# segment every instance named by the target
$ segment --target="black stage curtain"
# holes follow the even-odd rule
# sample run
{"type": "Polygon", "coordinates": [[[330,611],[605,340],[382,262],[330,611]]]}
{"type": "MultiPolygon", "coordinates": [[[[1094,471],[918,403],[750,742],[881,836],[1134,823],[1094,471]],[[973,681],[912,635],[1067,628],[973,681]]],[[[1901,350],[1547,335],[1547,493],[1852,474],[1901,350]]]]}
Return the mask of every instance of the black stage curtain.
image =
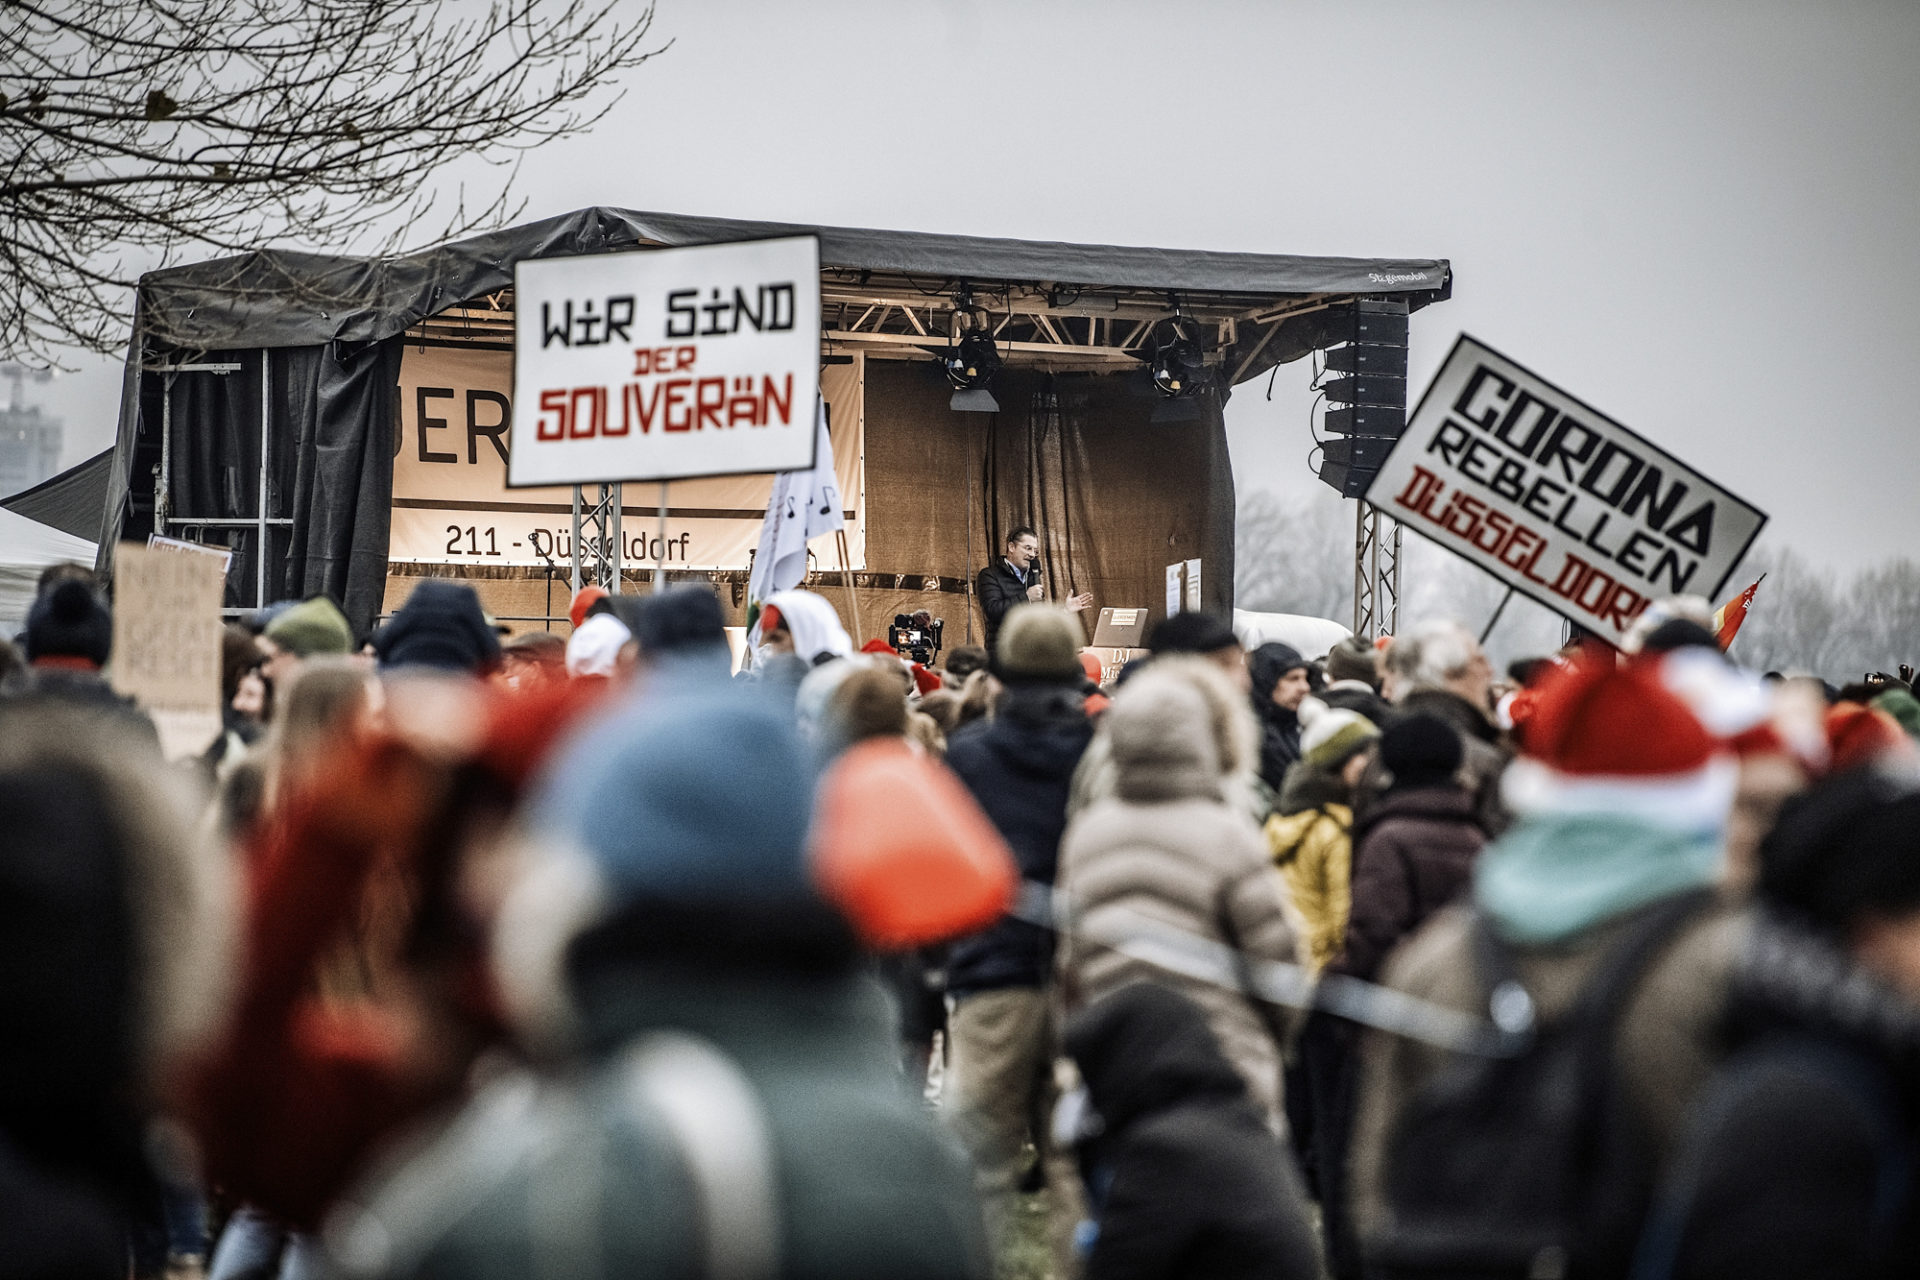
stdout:
{"type": "MultiPolygon", "coordinates": [[[[269,431],[266,514],[293,522],[271,528],[266,548],[265,597],[256,601],[256,531],[216,525],[173,531],[233,548],[236,556],[228,578],[227,605],[234,607],[325,594],[338,602],[360,636],[370,631],[384,595],[391,507],[393,438],[401,343],[397,339],[351,348],[342,344],[270,350],[267,354],[269,431]]],[[[173,519],[254,519],[260,514],[261,351],[196,353],[194,363],[238,362],[242,370],[231,374],[185,373],[173,375],[170,511],[173,519]]],[[[146,372],[139,434],[146,445],[139,457],[158,459],[160,375],[146,372]]],[[[154,484],[149,470],[136,466],[130,478],[133,511],[147,511],[147,522],[128,521],[129,535],[144,535],[152,526],[141,490],[154,484]]]]}
{"type": "MultiPolygon", "coordinates": [[[[1006,532],[1023,523],[1039,530],[1049,595],[1091,592],[1095,606],[1146,607],[1156,621],[1165,614],[1165,566],[1199,557],[1206,609],[1227,618],[1232,607],[1234,488],[1220,404],[1208,399],[1199,420],[1157,424],[1149,421],[1157,399],[1137,376],[1060,374],[1004,369],[992,388],[1002,410],[996,414],[953,412],[948,406],[951,390],[938,370],[917,363],[871,360],[867,367],[868,567],[876,573],[969,578],[998,554],[1006,532]]],[[[906,592],[868,603],[863,591],[863,609],[925,607],[948,619],[947,644],[979,642],[982,622],[970,597],[963,613],[952,596],[906,592]]],[[[1097,613],[1085,614],[1089,636],[1097,613]]]]}

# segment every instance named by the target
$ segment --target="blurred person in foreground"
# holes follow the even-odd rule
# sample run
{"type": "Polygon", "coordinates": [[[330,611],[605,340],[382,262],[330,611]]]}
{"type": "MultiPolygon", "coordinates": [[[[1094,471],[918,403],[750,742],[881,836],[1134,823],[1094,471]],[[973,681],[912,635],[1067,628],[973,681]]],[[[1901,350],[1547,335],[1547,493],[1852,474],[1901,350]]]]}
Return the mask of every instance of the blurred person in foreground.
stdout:
{"type": "Polygon", "coordinates": [[[1077,1148],[1094,1228],[1086,1251],[1085,1280],[1173,1280],[1177,1277],[1206,1277],[1210,1280],[1313,1280],[1319,1274],[1305,1198],[1289,1149],[1268,1127],[1266,1114],[1250,1099],[1245,1081],[1222,1054],[1201,1008],[1177,991],[1151,982],[1136,982],[1096,1001],[1069,1020],[1064,1044],[1085,1083],[1086,1108],[1064,1099],[1060,1116],[1077,1148]]]}
{"type": "MultiPolygon", "coordinates": [[[[1018,1188],[1026,1176],[1029,1142],[1046,1177],[1056,1266],[1070,1266],[1072,1229],[1078,1219],[1077,1184],[1070,1161],[1051,1144],[1044,1122],[1055,1094],[1053,1072],[1058,1037],[1052,981],[1055,939],[1046,927],[1010,916],[952,946],[947,968],[949,1059],[944,1099],[949,1120],[970,1153],[994,1245],[1004,1256],[1015,1231],[1018,1188]]],[[[1080,625],[1067,611],[1049,604],[1018,604],[1007,613],[994,650],[994,674],[1006,689],[997,716],[955,729],[946,760],[1012,849],[1022,881],[1045,890],[1055,882],[1071,781],[1094,730],[1084,712],[1080,625]]]]}
{"type": "MultiPolygon", "coordinates": [[[[1394,946],[1463,892],[1487,838],[1457,777],[1462,757],[1460,739],[1452,727],[1434,717],[1418,713],[1396,718],[1378,738],[1378,759],[1390,777],[1387,790],[1352,836],[1350,900],[1342,939],[1326,971],[1372,981],[1394,946]]],[[[1299,1048],[1311,1118],[1304,1126],[1313,1141],[1308,1161],[1321,1207],[1330,1273],[1341,1277],[1360,1275],[1360,1261],[1347,1194],[1347,1153],[1350,1143],[1357,1081],[1355,1025],[1322,1012],[1310,1016],[1299,1048]]]]}
{"type": "MultiPolygon", "coordinates": [[[[1492,718],[1493,668],[1474,636],[1458,623],[1435,620],[1394,637],[1385,653],[1382,692],[1398,714],[1427,713],[1446,722],[1460,734],[1464,751],[1461,780],[1473,796],[1482,827],[1493,837],[1503,832],[1512,818],[1501,794],[1500,777],[1511,757],[1492,718]]],[[[1363,812],[1384,787],[1384,778],[1375,770],[1363,783],[1359,806],[1363,812]]]]}
{"type": "Polygon", "coordinates": [[[564,752],[527,817],[523,876],[509,893],[495,966],[525,1034],[555,1059],[553,1071],[511,1071],[483,1088],[454,1122],[362,1185],[335,1216],[328,1236],[342,1271],[351,1276],[777,1275],[795,1277],[982,1277],[990,1271],[963,1164],[900,1081],[885,1000],[859,972],[856,934],[818,890],[807,850],[813,780],[805,751],[783,715],[758,689],[729,681],[720,674],[683,672],[648,682],[564,752]]]}
{"type": "Polygon", "coordinates": [[[1420,1275],[1473,1257],[1483,1274],[1526,1274],[1528,1266],[1557,1258],[1568,1274],[1625,1275],[1653,1186],[1692,1103],[1721,1055],[1718,1033],[1733,961],[1748,930],[1738,911],[1711,893],[1722,874],[1725,829],[1738,778],[1733,757],[1649,663],[1619,668],[1610,654],[1576,659],[1544,679],[1504,790],[1518,818],[1476,861],[1469,900],[1439,911],[1385,964],[1384,984],[1429,1002],[1532,1031],[1531,1048],[1505,1065],[1379,1032],[1364,1034],[1351,1186],[1366,1263],[1384,1274],[1420,1275]],[[1578,1087],[1528,1070],[1574,1049],[1585,1068],[1578,1087]]]}
{"type": "Polygon", "coordinates": [[[1103,719],[1116,771],[1114,791],[1076,817],[1061,848],[1060,897],[1071,921],[1058,958],[1065,1001],[1070,1012],[1138,980],[1160,981],[1187,995],[1201,1008],[1223,1052],[1244,1079],[1248,1095],[1277,1133],[1282,1130],[1281,1050],[1290,1029],[1290,1016],[1234,987],[1169,973],[1129,953],[1126,944],[1168,928],[1264,960],[1299,961],[1299,938],[1255,825],[1229,798],[1233,779],[1253,752],[1254,730],[1244,699],[1211,664],[1191,658],[1163,659],[1121,689],[1103,719]]]}
{"type": "Polygon", "coordinates": [[[1691,1122],[1641,1245],[1638,1274],[1694,1280],[1782,1280],[1802,1276],[1892,1277],[1920,1275],[1920,973],[1920,781],[1908,761],[1845,771],[1789,803],[1762,848],[1758,897],[1763,919],[1735,974],[1729,1027],[1734,1048],[1691,1109],[1691,1122]]]}
{"type": "Polygon", "coordinates": [[[73,709],[43,704],[9,714],[0,742],[0,944],[0,1161],[0,1276],[122,1279],[128,1275],[130,1233],[138,1221],[156,1219],[161,1184],[180,1173],[155,1166],[154,1122],[177,1069],[204,1044],[225,1004],[231,928],[227,870],[214,850],[192,835],[197,797],[181,792],[179,778],[73,709]]]}

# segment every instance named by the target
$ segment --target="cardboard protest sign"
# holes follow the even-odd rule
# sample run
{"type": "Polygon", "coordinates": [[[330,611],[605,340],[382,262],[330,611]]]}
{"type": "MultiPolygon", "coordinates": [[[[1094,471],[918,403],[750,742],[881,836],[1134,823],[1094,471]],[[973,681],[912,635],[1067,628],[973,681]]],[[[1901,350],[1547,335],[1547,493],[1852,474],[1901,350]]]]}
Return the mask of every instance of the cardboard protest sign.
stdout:
{"type": "Polygon", "coordinates": [[[1463,334],[1445,361],[1367,493],[1366,500],[1441,546],[1473,562],[1523,593],[1603,637],[1617,642],[1651,600],[1684,592],[1715,598],[1766,521],[1766,514],[1622,425],[1482,343],[1463,334]]]}
{"type": "Polygon", "coordinates": [[[114,689],[130,697],[151,716],[159,732],[163,753],[172,760],[203,751],[221,731],[221,616],[224,570],[218,557],[124,543],[118,547],[114,563],[113,646],[110,667],[114,689]]]}
{"type": "Polygon", "coordinates": [[[522,261],[515,268],[514,390],[507,480],[511,487],[671,479],[806,469],[813,465],[820,354],[818,239],[805,236],[749,242],[522,261]]]}

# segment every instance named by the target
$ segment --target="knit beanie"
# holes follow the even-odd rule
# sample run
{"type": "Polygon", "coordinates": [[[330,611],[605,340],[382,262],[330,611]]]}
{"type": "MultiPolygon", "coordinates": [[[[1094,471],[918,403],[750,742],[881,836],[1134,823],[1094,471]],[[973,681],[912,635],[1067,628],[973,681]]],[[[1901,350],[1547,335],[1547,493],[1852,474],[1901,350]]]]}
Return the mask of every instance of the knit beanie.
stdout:
{"type": "Polygon", "coordinates": [[[500,641],[484,615],[472,586],[438,579],[428,579],[421,582],[389,623],[375,636],[374,645],[382,667],[418,666],[458,673],[484,674],[499,665],[500,641]]]}
{"type": "Polygon", "coordinates": [[[694,584],[685,584],[633,598],[624,618],[644,657],[655,660],[669,654],[728,654],[724,617],[718,597],[710,587],[694,584]]]}
{"type": "Polygon", "coordinates": [[[1302,723],[1301,758],[1309,767],[1328,772],[1337,771],[1352,757],[1381,736],[1379,728],[1364,716],[1346,709],[1327,708],[1317,702],[1312,705],[1324,708],[1315,713],[1307,713],[1303,704],[1302,723]]]}
{"type": "Polygon", "coordinates": [[[1241,643],[1227,623],[1207,613],[1190,611],[1179,613],[1164,619],[1153,627],[1148,637],[1148,647],[1154,654],[1177,653],[1207,654],[1241,643]]]}
{"type": "Polygon", "coordinates": [[[1325,673],[1329,682],[1359,681],[1377,689],[1380,679],[1376,652],[1370,645],[1356,637],[1349,637],[1333,647],[1324,662],[1325,673]]]}
{"type": "Polygon", "coordinates": [[[1910,737],[1920,739],[1920,700],[1905,687],[1897,686],[1875,697],[1870,704],[1871,708],[1892,717],[1910,737]]]}
{"type": "Polygon", "coordinates": [[[112,641],[112,621],[109,612],[92,590],[83,582],[70,579],[57,585],[36,600],[29,613],[25,636],[25,655],[30,663],[52,658],[80,659],[98,668],[104,666],[110,656],[112,641]]]}
{"type": "Polygon", "coordinates": [[[1458,732],[1438,717],[1422,713],[1399,717],[1381,735],[1380,760],[1391,775],[1391,789],[1399,790],[1450,785],[1461,765],[1464,750],[1458,732]]]}
{"type": "Polygon", "coordinates": [[[1816,784],[1810,791],[1789,800],[1761,847],[1759,893],[1763,900],[1801,915],[1820,928],[1844,937],[1865,914],[1899,918],[1920,909],[1920,793],[1910,775],[1867,768],[1843,772],[1816,784]]]}
{"type": "Polygon", "coordinates": [[[721,677],[679,679],[650,688],[642,704],[600,722],[575,739],[556,762],[529,808],[531,829],[574,848],[596,869],[613,906],[645,901],[695,907],[818,901],[806,855],[814,779],[793,726],[774,701],[721,677]]]}
{"type": "Polygon", "coordinates": [[[1084,639],[1078,623],[1065,609],[1052,604],[1029,603],[1016,606],[1007,614],[997,638],[994,660],[996,674],[1002,679],[1078,684],[1084,677],[1079,655],[1084,639]]]}
{"type": "Polygon", "coordinates": [[[324,654],[345,655],[353,650],[352,630],[338,607],[326,596],[317,596],[280,611],[268,624],[263,634],[278,647],[302,658],[324,654]]]}

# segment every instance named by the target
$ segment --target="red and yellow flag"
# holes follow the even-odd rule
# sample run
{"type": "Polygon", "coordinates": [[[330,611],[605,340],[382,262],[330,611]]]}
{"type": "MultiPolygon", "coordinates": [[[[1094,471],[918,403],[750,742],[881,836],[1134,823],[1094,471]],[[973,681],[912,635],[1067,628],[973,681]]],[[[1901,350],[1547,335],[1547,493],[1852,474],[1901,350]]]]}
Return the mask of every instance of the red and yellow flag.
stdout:
{"type": "Polygon", "coordinates": [[[1745,619],[1760,584],[1764,579],[1765,573],[1739,595],[1721,606],[1713,615],[1712,626],[1718,646],[1723,652],[1728,649],[1745,619]]]}

